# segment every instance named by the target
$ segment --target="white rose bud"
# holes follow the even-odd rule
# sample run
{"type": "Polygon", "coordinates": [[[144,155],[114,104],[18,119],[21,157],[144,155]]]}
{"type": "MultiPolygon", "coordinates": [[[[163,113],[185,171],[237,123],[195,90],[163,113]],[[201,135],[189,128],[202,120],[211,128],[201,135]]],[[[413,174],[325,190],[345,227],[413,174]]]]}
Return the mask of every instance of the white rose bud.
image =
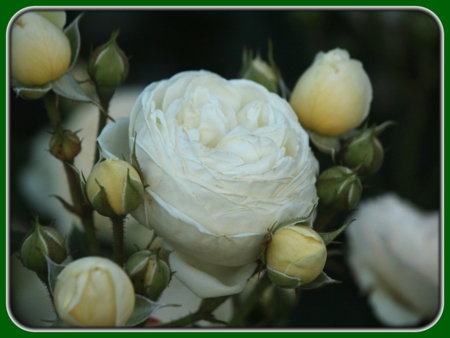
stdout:
{"type": "Polygon", "coordinates": [[[335,49],[327,53],[319,52],[312,65],[305,71],[296,84],[291,97],[290,102],[301,123],[304,127],[322,135],[339,136],[355,128],[367,117],[372,99],[372,88],[370,80],[359,61],[351,59],[348,52],[342,49],[335,49]]]}
{"type": "Polygon", "coordinates": [[[52,14],[44,11],[42,16],[35,12],[27,12],[17,19],[12,28],[11,35],[11,76],[24,85],[35,86],[40,86],[57,79],[63,75],[69,67],[71,55],[71,50],[68,38],[64,34],[62,30],[63,22],[65,23],[65,13],[61,14],[56,13],[52,14]]]}
{"type": "Polygon", "coordinates": [[[295,226],[284,228],[276,232],[273,237],[271,242],[268,246],[266,253],[266,261],[268,274],[271,280],[280,287],[289,288],[294,288],[313,281],[322,271],[325,265],[327,254],[325,245],[321,237],[312,229],[306,226],[295,226]]]}
{"type": "Polygon", "coordinates": [[[135,210],[142,202],[144,189],[139,174],[133,166],[125,161],[115,158],[111,158],[97,164],[92,170],[86,182],[86,189],[88,198],[97,212],[105,216],[113,218],[122,217],[135,210]]]}
{"type": "Polygon", "coordinates": [[[65,323],[71,326],[98,327],[117,327],[125,324],[134,310],[135,299],[133,286],[126,273],[115,263],[107,259],[99,257],[87,257],[72,262],[63,269],[57,278],[54,295],[54,301],[57,314],[65,323]]]}

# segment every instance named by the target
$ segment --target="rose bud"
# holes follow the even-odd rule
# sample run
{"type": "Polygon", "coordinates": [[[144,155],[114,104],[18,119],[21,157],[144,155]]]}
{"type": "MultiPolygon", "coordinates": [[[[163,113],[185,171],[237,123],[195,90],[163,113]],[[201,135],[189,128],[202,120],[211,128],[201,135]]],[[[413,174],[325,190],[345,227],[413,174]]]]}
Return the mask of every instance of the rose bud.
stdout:
{"type": "Polygon", "coordinates": [[[62,27],[65,22],[65,12],[56,12],[52,14],[47,12],[27,12],[18,18],[13,25],[11,32],[11,76],[24,85],[33,86],[39,86],[55,80],[62,76],[69,67],[71,55],[71,49],[68,38],[63,34],[62,27]]]}
{"type": "Polygon", "coordinates": [[[98,327],[114,327],[123,326],[130,317],[134,309],[135,297],[132,283],[126,273],[115,263],[107,259],[99,257],[86,257],[75,261],[66,266],[57,277],[54,294],[54,303],[57,314],[65,323],[71,326],[98,327]]]}
{"type": "Polygon", "coordinates": [[[142,202],[144,190],[142,182],[138,173],[132,165],[122,160],[115,158],[111,158],[97,164],[92,170],[86,182],[86,191],[89,200],[97,212],[104,216],[112,218],[120,218],[135,210],[142,202]]]}
{"type": "Polygon", "coordinates": [[[37,217],[33,222],[31,231],[26,236],[21,248],[21,259],[25,267],[37,273],[47,273],[48,270],[46,256],[50,258],[54,262],[60,264],[67,258],[67,252],[65,246],[64,239],[60,233],[50,226],[41,226],[37,217]]]}
{"type": "Polygon", "coordinates": [[[166,262],[158,257],[158,255],[147,250],[144,250],[136,253],[130,257],[126,264],[125,269],[129,275],[133,283],[136,294],[137,293],[145,296],[152,300],[156,301],[169,283],[171,275],[170,269],[166,262]]]}
{"type": "Polygon", "coordinates": [[[275,233],[266,251],[266,260],[268,276],[278,286],[284,288],[295,288],[299,286],[313,281],[322,271],[325,265],[327,254],[326,247],[321,237],[312,229],[306,226],[295,226],[283,228],[275,233]]]}
{"type": "Polygon", "coordinates": [[[345,212],[354,208],[359,202],[362,192],[362,186],[359,178],[355,171],[342,166],[335,166],[326,170],[320,175],[316,183],[318,198],[319,196],[319,202],[322,206],[335,211],[345,212]]]}
{"type": "Polygon", "coordinates": [[[262,85],[268,90],[275,93],[278,93],[278,80],[276,75],[274,71],[269,64],[262,60],[259,55],[253,59],[247,60],[240,77],[246,79],[253,81],[262,85]]]}
{"type": "Polygon", "coordinates": [[[346,141],[343,147],[342,154],[343,163],[348,167],[355,168],[360,175],[371,175],[378,171],[383,162],[384,156],[384,151],[382,146],[375,134],[375,127],[370,130],[363,130],[346,141]]]}
{"type": "Polygon", "coordinates": [[[290,103],[297,115],[302,126],[321,135],[339,136],[355,128],[367,117],[372,97],[372,88],[370,80],[363,68],[361,62],[350,58],[349,54],[346,50],[335,49],[326,53],[321,52],[317,54],[313,63],[302,75],[295,86],[291,96],[290,103]]]}
{"type": "Polygon", "coordinates": [[[110,40],[96,49],[90,56],[88,64],[88,73],[89,75],[96,85],[97,94],[102,101],[109,101],[112,97],[118,85],[124,81],[128,74],[129,67],[127,58],[123,51],[119,47],[116,42],[118,32],[114,32],[111,36],[110,40]]]}
{"type": "Polygon", "coordinates": [[[74,159],[78,155],[81,150],[81,142],[76,134],[68,130],[64,130],[61,132],[56,132],[51,138],[49,146],[50,152],[53,156],[62,161],[69,161],[74,159]]]}

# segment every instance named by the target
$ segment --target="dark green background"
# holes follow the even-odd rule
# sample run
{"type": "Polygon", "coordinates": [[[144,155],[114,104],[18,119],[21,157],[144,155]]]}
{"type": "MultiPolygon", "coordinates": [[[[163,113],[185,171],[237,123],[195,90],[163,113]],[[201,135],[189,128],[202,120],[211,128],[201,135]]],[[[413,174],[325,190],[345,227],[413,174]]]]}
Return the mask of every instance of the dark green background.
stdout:
{"type": "MultiPolygon", "coordinates": [[[[439,210],[442,185],[440,177],[441,133],[441,86],[440,47],[441,31],[438,24],[430,14],[419,10],[388,9],[378,10],[217,10],[145,10],[87,11],[80,24],[82,43],[81,57],[87,57],[91,48],[107,41],[112,30],[120,28],[119,45],[130,58],[130,74],[124,85],[147,84],[171,76],[180,71],[202,69],[213,71],[226,78],[236,78],[241,65],[241,56],[243,45],[261,51],[264,58],[267,51],[267,39],[271,37],[274,47],[274,56],[288,86],[292,88],[299,76],[311,63],[316,53],[338,47],[347,49],[352,57],[362,61],[372,82],[374,95],[369,118],[371,124],[393,119],[398,125],[386,131],[380,138],[387,151],[385,163],[381,171],[365,183],[369,186],[364,192],[364,199],[392,190],[426,210],[439,210]]],[[[308,293],[302,299],[299,306],[292,314],[290,326],[306,328],[380,328],[380,323],[372,316],[365,299],[359,295],[342,257],[330,261],[326,269],[333,278],[344,280],[344,284],[308,293]]],[[[15,98],[11,90],[7,92],[11,96],[9,136],[10,193],[9,198],[10,213],[26,222],[29,218],[27,208],[16,186],[19,170],[27,160],[30,141],[47,119],[41,101],[26,102],[15,98]]],[[[81,11],[68,11],[68,23],[81,11]]]]}

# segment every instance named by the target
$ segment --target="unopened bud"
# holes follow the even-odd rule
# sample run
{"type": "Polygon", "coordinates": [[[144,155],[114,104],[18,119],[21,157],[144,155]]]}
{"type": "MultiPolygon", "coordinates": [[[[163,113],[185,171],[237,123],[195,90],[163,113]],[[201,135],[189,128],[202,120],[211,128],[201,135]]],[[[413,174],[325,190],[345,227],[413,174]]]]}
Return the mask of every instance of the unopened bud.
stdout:
{"type": "Polygon", "coordinates": [[[21,248],[21,259],[25,267],[37,273],[47,273],[48,270],[46,256],[50,258],[54,262],[58,264],[62,263],[67,258],[67,252],[65,246],[64,239],[60,233],[50,226],[41,226],[37,217],[33,222],[31,231],[26,236],[21,248]]]}
{"type": "Polygon", "coordinates": [[[309,227],[305,226],[295,226],[283,228],[275,233],[267,249],[266,254],[267,273],[270,279],[277,285],[284,288],[294,288],[312,282],[322,271],[325,265],[327,254],[326,246],[319,234],[309,227]]]}
{"type": "Polygon", "coordinates": [[[290,103],[297,115],[302,126],[319,134],[330,136],[339,136],[355,128],[367,117],[372,99],[372,88],[370,80],[359,61],[351,59],[348,52],[342,49],[335,49],[326,53],[321,52],[317,54],[313,63],[303,74],[296,84],[291,96],[290,103]]]}
{"type": "Polygon", "coordinates": [[[125,269],[129,275],[134,286],[135,292],[156,301],[169,283],[171,275],[170,269],[167,263],[163,260],[159,258],[157,254],[147,250],[144,250],[136,253],[130,257],[126,264],[125,269]]]}
{"type": "Polygon", "coordinates": [[[53,156],[62,161],[69,161],[74,159],[78,155],[81,150],[81,142],[76,134],[68,130],[64,130],[61,132],[56,132],[51,138],[49,146],[50,152],[53,156]]]}
{"type": "Polygon", "coordinates": [[[128,60],[126,56],[116,43],[118,32],[113,32],[109,41],[96,49],[90,56],[88,64],[88,73],[89,75],[96,85],[97,94],[102,101],[108,101],[110,100],[119,84],[123,82],[127,76],[129,67],[128,60]]]}
{"type": "Polygon", "coordinates": [[[11,33],[11,76],[24,85],[31,86],[41,86],[57,79],[63,75],[69,67],[71,56],[71,49],[69,41],[62,31],[62,27],[65,23],[65,12],[55,12],[51,15],[46,12],[42,12],[43,15],[39,15],[39,12],[27,12],[18,18],[13,25],[11,33]]]}
{"type": "Polygon", "coordinates": [[[94,327],[123,327],[133,312],[135,304],[135,297],[133,287],[129,278],[122,268],[110,260],[99,257],[86,257],[72,262],[65,267],[58,276],[54,291],[54,302],[57,314],[65,323],[71,326],[94,327]]]}
{"type": "Polygon", "coordinates": [[[93,168],[86,182],[86,190],[88,198],[96,211],[105,216],[112,218],[123,217],[137,208],[142,202],[144,189],[142,182],[138,173],[134,167],[125,161],[114,158],[110,158],[99,163],[93,168]]]}
{"type": "Polygon", "coordinates": [[[324,171],[319,177],[316,184],[319,201],[320,204],[325,207],[332,210],[342,212],[346,212],[354,208],[359,202],[362,192],[362,186],[359,178],[355,171],[342,166],[335,166],[324,171]]]}
{"type": "Polygon", "coordinates": [[[243,67],[242,73],[240,77],[246,79],[253,81],[264,86],[268,90],[275,93],[278,93],[278,80],[276,75],[274,71],[271,66],[261,59],[259,55],[253,59],[244,60],[245,63],[243,67]]]}
{"type": "Polygon", "coordinates": [[[344,164],[348,167],[356,169],[360,175],[371,175],[378,171],[383,162],[384,156],[384,151],[382,146],[375,133],[375,126],[369,130],[364,130],[355,135],[345,142],[342,152],[342,157],[344,164]]]}

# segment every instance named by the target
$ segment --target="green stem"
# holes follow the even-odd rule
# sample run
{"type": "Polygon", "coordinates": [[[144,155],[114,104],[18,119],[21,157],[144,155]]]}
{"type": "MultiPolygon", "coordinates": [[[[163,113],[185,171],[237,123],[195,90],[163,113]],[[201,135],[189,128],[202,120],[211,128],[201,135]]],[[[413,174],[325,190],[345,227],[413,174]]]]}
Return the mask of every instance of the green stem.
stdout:
{"type": "MultiPolygon", "coordinates": [[[[95,235],[95,229],[93,219],[93,208],[87,203],[85,203],[85,197],[77,178],[76,173],[70,165],[74,165],[72,160],[66,162],[62,161],[68,182],[71,197],[74,209],[75,209],[78,216],[80,217],[83,224],[90,251],[93,255],[101,255],[100,245],[95,235]]],[[[58,105],[59,103],[58,96],[51,91],[43,97],[44,104],[51,124],[55,133],[62,133],[63,131],[62,123],[58,105]]]]}
{"type": "Polygon", "coordinates": [[[243,325],[247,316],[255,306],[260,299],[263,292],[271,283],[270,279],[268,277],[266,273],[260,279],[250,294],[247,298],[234,314],[232,319],[229,324],[230,327],[238,327],[243,325]]]}
{"type": "Polygon", "coordinates": [[[118,265],[122,267],[124,263],[124,222],[125,218],[111,218],[113,229],[113,238],[114,256],[114,260],[118,265]]]}
{"type": "Polygon", "coordinates": [[[56,314],[56,311],[53,300],[52,294],[50,290],[50,286],[48,280],[48,273],[36,272],[36,273],[38,277],[44,285],[46,289],[47,293],[52,305],[53,309],[55,312],[56,314]]]}
{"type": "Polygon", "coordinates": [[[89,249],[92,255],[98,256],[102,255],[101,254],[100,244],[97,238],[95,233],[95,229],[93,217],[93,210],[91,206],[87,203],[85,203],[85,199],[84,194],[79,184],[78,179],[74,170],[70,165],[73,165],[73,160],[71,161],[63,162],[70,190],[72,202],[74,207],[82,222],[89,249]]]}
{"type": "MultiPolygon", "coordinates": [[[[109,100],[105,101],[104,100],[100,100],[101,107],[102,107],[104,111],[103,113],[100,109],[99,112],[99,119],[97,131],[97,139],[98,137],[101,133],[106,124],[107,120],[107,116],[109,109],[109,105],[110,101],[109,100]]],[[[97,163],[100,157],[99,149],[100,148],[96,147],[95,155],[94,164],[97,163]]]]}

